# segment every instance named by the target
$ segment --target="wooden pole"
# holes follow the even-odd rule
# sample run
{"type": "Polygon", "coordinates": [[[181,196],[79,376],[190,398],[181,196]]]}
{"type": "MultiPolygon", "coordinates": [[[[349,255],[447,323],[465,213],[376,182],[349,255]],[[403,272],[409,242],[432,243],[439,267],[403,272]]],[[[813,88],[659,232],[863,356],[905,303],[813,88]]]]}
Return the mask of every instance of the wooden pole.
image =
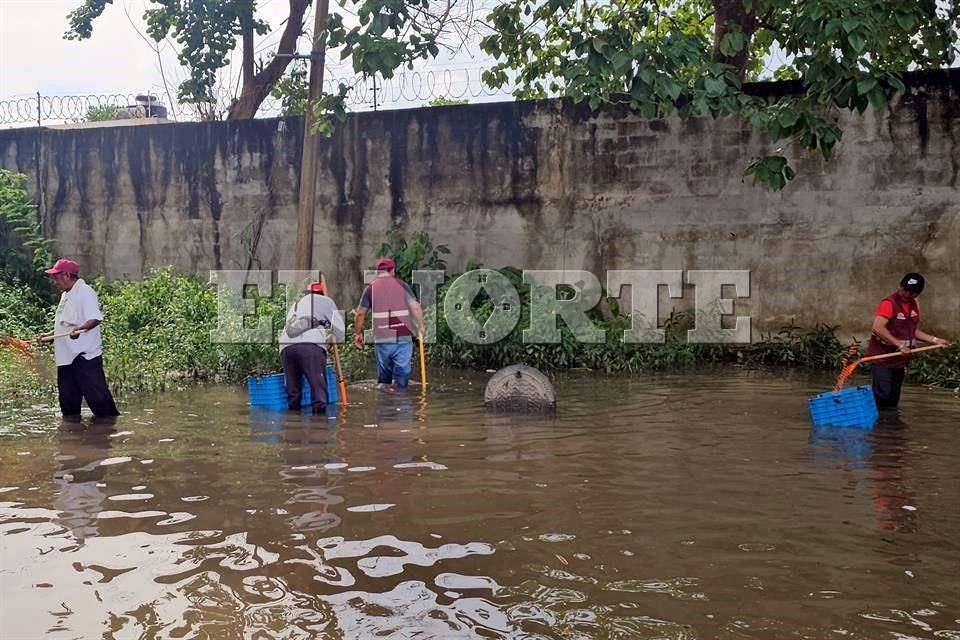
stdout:
{"type": "MultiPolygon", "coordinates": [[[[861,358],[857,363],[865,363],[904,355],[906,355],[899,351],[861,358]]],[[[934,349],[944,348],[944,345],[940,344],[933,345],[916,348],[910,350],[909,354],[912,354],[934,349]]]]}
{"type": "Polygon", "coordinates": [[[419,334],[419,355],[422,389],[425,393],[427,385],[427,374],[425,360],[425,350],[422,330],[419,334]]]}
{"type": "Polygon", "coordinates": [[[329,0],[316,0],[309,84],[309,99],[304,119],[304,125],[298,205],[298,217],[295,260],[297,270],[306,271],[312,269],[312,262],[318,158],[318,135],[312,132],[316,120],[312,106],[322,97],[326,42],[327,38],[326,29],[329,10],[329,0]]]}
{"type": "MultiPolygon", "coordinates": [[[[347,394],[344,376],[343,376],[338,344],[333,341],[333,349],[335,364],[335,368],[338,380],[338,387],[341,403],[344,406],[349,404],[347,394]]],[[[325,296],[332,297],[327,287],[324,275],[321,272],[321,283],[323,287],[325,296]]]]}

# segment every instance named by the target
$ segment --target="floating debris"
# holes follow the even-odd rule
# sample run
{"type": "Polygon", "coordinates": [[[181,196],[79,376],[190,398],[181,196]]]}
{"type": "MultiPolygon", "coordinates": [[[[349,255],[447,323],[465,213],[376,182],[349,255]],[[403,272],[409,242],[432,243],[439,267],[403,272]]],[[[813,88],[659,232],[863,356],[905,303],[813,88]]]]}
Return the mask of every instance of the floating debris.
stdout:
{"type": "Polygon", "coordinates": [[[100,461],[99,466],[108,466],[130,462],[132,461],[132,458],[127,456],[123,456],[117,457],[110,458],[100,461]]]}
{"type": "Polygon", "coordinates": [[[448,468],[441,464],[435,462],[431,462],[420,462],[402,463],[394,465],[394,468],[398,469],[421,468],[427,468],[433,470],[447,470],[448,468]]]}
{"type": "Polygon", "coordinates": [[[359,513],[374,512],[384,511],[397,505],[390,503],[383,503],[381,504],[374,504],[360,505],[347,508],[347,511],[359,513]]]}

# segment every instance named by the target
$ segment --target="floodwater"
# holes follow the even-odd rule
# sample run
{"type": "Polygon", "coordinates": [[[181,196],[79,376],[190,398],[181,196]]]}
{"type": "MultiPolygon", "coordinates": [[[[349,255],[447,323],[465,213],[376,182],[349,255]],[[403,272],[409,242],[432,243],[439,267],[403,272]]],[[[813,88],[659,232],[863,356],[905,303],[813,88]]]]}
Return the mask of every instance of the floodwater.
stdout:
{"type": "Polygon", "coordinates": [[[811,430],[805,398],[832,385],[828,377],[725,369],[710,374],[626,379],[575,375],[558,381],[559,413],[554,419],[486,415],[480,407],[485,376],[445,372],[426,398],[354,388],[351,406],[333,419],[250,410],[242,388],[216,387],[141,399],[127,406],[112,431],[94,423],[83,433],[60,431],[57,417],[41,407],[0,420],[0,638],[788,638],[960,638],[960,402],[953,393],[910,387],[905,393],[901,416],[869,430],[811,430]]]}

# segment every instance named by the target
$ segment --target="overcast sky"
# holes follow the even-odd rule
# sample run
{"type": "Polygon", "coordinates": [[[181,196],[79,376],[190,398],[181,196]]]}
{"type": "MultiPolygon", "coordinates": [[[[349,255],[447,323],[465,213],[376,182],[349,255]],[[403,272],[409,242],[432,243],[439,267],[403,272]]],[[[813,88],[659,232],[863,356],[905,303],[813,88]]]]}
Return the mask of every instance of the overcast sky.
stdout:
{"type": "MultiPolygon", "coordinates": [[[[0,99],[33,95],[39,90],[43,95],[132,93],[150,91],[162,97],[162,82],[158,55],[137,31],[145,35],[143,16],[145,0],[115,0],[95,22],[92,38],[82,41],[64,40],[63,35],[67,27],[67,14],[81,4],[81,0],[0,0],[0,99]]],[[[257,15],[270,23],[271,33],[259,38],[256,46],[265,55],[276,47],[288,9],[288,0],[260,0],[257,15]]],[[[478,74],[487,59],[463,51],[459,55],[430,64],[431,68],[469,69],[466,73],[478,74]]],[[[169,84],[173,90],[187,74],[179,67],[173,45],[161,44],[160,58],[169,84]]],[[[329,77],[352,77],[352,70],[335,57],[329,61],[329,77]]],[[[235,83],[239,73],[240,57],[237,53],[232,67],[224,71],[222,83],[229,86],[235,83]]],[[[309,42],[304,37],[299,47],[302,54],[309,50],[309,42]]],[[[312,12],[306,22],[312,26],[312,12]]]]}

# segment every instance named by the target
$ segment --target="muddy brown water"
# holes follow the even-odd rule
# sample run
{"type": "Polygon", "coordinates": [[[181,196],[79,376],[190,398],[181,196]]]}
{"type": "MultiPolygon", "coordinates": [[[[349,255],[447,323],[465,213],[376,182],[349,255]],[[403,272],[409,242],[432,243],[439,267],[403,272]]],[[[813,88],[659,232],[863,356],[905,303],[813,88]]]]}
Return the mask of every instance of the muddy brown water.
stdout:
{"type": "Polygon", "coordinates": [[[41,407],[0,415],[0,639],[43,638],[960,638],[960,402],[952,393],[908,387],[900,416],[869,430],[811,429],[805,398],[830,386],[829,378],[727,369],[707,374],[627,379],[574,375],[558,381],[559,413],[554,419],[486,415],[480,406],[485,375],[446,372],[427,396],[383,394],[355,387],[351,406],[333,419],[251,410],[240,387],[213,387],[139,399],[127,406],[112,432],[93,423],[83,432],[62,431],[52,410],[41,407]]]}

